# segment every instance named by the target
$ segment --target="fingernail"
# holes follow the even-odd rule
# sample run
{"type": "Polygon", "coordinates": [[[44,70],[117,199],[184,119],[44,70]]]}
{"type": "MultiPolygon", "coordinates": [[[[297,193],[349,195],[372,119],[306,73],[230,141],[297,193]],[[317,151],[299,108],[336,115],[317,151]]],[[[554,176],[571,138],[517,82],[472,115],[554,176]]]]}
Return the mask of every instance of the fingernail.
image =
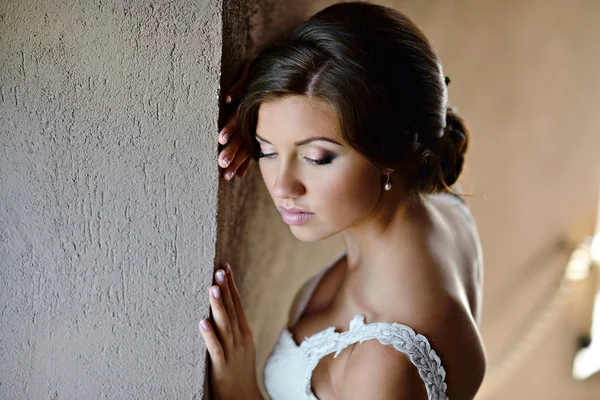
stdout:
{"type": "Polygon", "coordinates": [[[229,264],[226,263],[222,265],[222,267],[227,273],[231,272],[231,268],[230,268],[229,264]]]}
{"type": "Polygon", "coordinates": [[[230,162],[230,158],[227,156],[226,156],[222,159],[222,163],[224,167],[225,167],[229,166],[230,162]]]}
{"type": "Polygon", "coordinates": [[[213,296],[218,299],[220,296],[220,291],[218,287],[214,287],[213,290],[213,296]]]}
{"type": "Polygon", "coordinates": [[[225,175],[225,179],[228,180],[230,180],[232,178],[233,174],[233,172],[232,171],[228,171],[225,175]]]}
{"type": "Polygon", "coordinates": [[[220,270],[216,272],[216,275],[217,281],[221,283],[224,281],[224,271],[220,270]]]}
{"type": "Polygon", "coordinates": [[[229,96],[226,96],[225,101],[226,103],[230,103],[232,99],[231,100],[231,96],[227,95],[229,96]]]}
{"type": "Polygon", "coordinates": [[[207,321],[204,319],[203,321],[202,319],[200,323],[202,328],[207,331],[209,330],[209,326],[207,321]]]}
{"type": "Polygon", "coordinates": [[[226,140],[228,140],[230,136],[229,132],[225,132],[223,135],[223,141],[226,142],[228,141],[226,140]]]}

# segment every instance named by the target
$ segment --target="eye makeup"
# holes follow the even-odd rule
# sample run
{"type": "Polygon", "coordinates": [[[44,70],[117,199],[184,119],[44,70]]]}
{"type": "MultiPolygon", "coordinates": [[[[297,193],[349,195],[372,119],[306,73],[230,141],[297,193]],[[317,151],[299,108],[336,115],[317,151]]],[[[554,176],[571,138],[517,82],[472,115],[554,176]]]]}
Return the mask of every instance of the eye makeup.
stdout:
{"type": "MultiPolygon", "coordinates": [[[[330,153],[327,154],[327,155],[321,158],[317,158],[303,157],[305,160],[314,165],[326,165],[331,163],[337,156],[337,155],[330,153]]],[[[270,153],[268,153],[260,152],[258,156],[259,159],[264,158],[268,159],[272,159],[278,154],[274,152],[270,153]]]]}
{"type": "Polygon", "coordinates": [[[260,153],[259,151],[258,157],[259,159],[264,158],[271,158],[277,153],[264,153],[261,151],[260,153]]]}
{"type": "Polygon", "coordinates": [[[333,154],[329,154],[324,157],[316,159],[311,158],[307,157],[303,157],[308,161],[316,165],[323,165],[330,164],[337,156],[333,154]]]}

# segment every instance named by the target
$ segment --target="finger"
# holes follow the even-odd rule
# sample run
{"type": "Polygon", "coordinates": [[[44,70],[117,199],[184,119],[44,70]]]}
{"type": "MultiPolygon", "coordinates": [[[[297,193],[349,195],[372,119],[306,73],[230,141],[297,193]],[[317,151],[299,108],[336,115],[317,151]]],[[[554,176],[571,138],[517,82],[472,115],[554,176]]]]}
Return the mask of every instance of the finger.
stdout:
{"type": "Polygon", "coordinates": [[[242,144],[242,140],[234,138],[220,151],[218,158],[218,163],[221,168],[226,168],[230,166],[235,157],[238,150],[242,144]]]}
{"type": "Polygon", "coordinates": [[[226,123],[219,133],[218,138],[218,140],[221,145],[225,145],[231,138],[235,133],[237,128],[237,120],[235,117],[231,117],[226,123]]]}
{"type": "MultiPolygon", "coordinates": [[[[230,179],[237,168],[238,162],[236,159],[238,151],[242,145],[242,138],[235,138],[230,141],[226,147],[222,149],[218,157],[218,163],[221,168],[229,168],[224,173],[226,179],[230,179]],[[228,177],[226,173],[230,171],[231,173],[231,177],[228,177]],[[231,167],[235,164],[235,168],[231,167]]],[[[243,156],[243,151],[239,154],[243,156]]]]}
{"type": "Polygon", "coordinates": [[[228,141],[231,136],[231,132],[228,129],[224,128],[220,131],[218,138],[218,140],[221,145],[225,145],[228,141]]]}
{"type": "Polygon", "coordinates": [[[226,312],[228,316],[230,325],[232,329],[233,338],[233,342],[235,345],[236,338],[239,334],[239,329],[235,307],[233,303],[231,293],[227,282],[228,280],[225,272],[223,269],[219,269],[215,274],[216,281],[219,286],[221,290],[222,299],[226,312]]]}
{"type": "Polygon", "coordinates": [[[244,162],[240,165],[236,173],[238,177],[242,178],[246,173],[252,160],[252,157],[248,156],[244,162]]]}
{"type": "Polygon", "coordinates": [[[228,119],[223,127],[219,133],[218,139],[220,144],[225,145],[233,135],[236,132],[238,123],[237,118],[237,109],[228,119]]]}
{"type": "Polygon", "coordinates": [[[228,168],[223,172],[223,176],[228,180],[232,178],[234,173],[237,168],[233,168],[232,166],[237,164],[238,160],[236,159],[240,145],[236,146],[232,146],[222,150],[217,161],[221,168],[228,168]],[[231,173],[231,176],[228,176],[228,173],[231,173]]]}
{"type": "Polygon", "coordinates": [[[224,307],[222,300],[221,289],[215,285],[209,288],[209,294],[211,306],[215,323],[215,328],[222,346],[224,350],[232,347],[233,343],[232,331],[228,316],[224,307]]]}
{"type": "Polygon", "coordinates": [[[225,361],[225,355],[222,347],[208,319],[204,319],[199,322],[198,326],[201,334],[205,343],[210,356],[212,362],[216,367],[220,367],[224,365],[225,361]]]}
{"type": "Polygon", "coordinates": [[[225,264],[224,268],[227,274],[228,280],[229,288],[236,311],[240,331],[245,334],[250,334],[251,332],[241,298],[240,294],[234,279],[233,272],[229,264],[225,264]]]}
{"type": "Polygon", "coordinates": [[[246,146],[241,146],[238,150],[233,160],[230,164],[225,173],[230,172],[234,175],[238,174],[239,169],[244,162],[251,156],[246,146]]]}

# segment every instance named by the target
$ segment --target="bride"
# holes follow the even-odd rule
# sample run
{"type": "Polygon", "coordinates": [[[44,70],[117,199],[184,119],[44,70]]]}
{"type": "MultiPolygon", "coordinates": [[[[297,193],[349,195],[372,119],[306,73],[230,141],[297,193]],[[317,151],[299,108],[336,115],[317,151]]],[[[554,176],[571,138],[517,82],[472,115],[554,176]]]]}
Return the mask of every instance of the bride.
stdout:
{"type": "MultiPolygon", "coordinates": [[[[482,300],[482,253],[475,222],[464,200],[455,191],[469,140],[463,120],[447,104],[447,83],[438,58],[424,34],[404,15],[390,8],[361,2],[335,4],[315,14],[284,41],[273,44],[252,61],[242,79],[243,93],[232,92],[224,101],[238,107],[217,138],[223,146],[218,158],[226,180],[244,175],[252,159],[257,159],[264,182],[283,220],[300,241],[319,241],[341,232],[347,250],[335,261],[308,280],[296,295],[288,321],[268,359],[264,372],[264,385],[271,399],[473,399],[482,382],[487,362],[478,327],[482,300]]],[[[229,264],[216,271],[216,284],[208,289],[214,321],[201,320],[199,328],[211,358],[210,381],[212,399],[262,399],[256,380],[254,342],[229,264]]]]}

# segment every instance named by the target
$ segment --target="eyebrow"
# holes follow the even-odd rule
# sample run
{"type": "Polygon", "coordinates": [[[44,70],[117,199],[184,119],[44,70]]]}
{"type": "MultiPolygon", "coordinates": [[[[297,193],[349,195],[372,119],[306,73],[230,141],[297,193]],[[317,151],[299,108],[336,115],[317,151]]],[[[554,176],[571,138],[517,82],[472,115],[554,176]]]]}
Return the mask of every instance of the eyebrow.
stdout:
{"type": "MultiPolygon", "coordinates": [[[[337,145],[342,146],[342,144],[332,139],[325,137],[311,137],[294,143],[297,146],[301,146],[309,143],[315,141],[324,141],[332,143],[337,145]]],[[[256,137],[262,141],[268,144],[272,145],[272,143],[271,143],[260,136],[260,135],[256,134],[256,137]]]]}

